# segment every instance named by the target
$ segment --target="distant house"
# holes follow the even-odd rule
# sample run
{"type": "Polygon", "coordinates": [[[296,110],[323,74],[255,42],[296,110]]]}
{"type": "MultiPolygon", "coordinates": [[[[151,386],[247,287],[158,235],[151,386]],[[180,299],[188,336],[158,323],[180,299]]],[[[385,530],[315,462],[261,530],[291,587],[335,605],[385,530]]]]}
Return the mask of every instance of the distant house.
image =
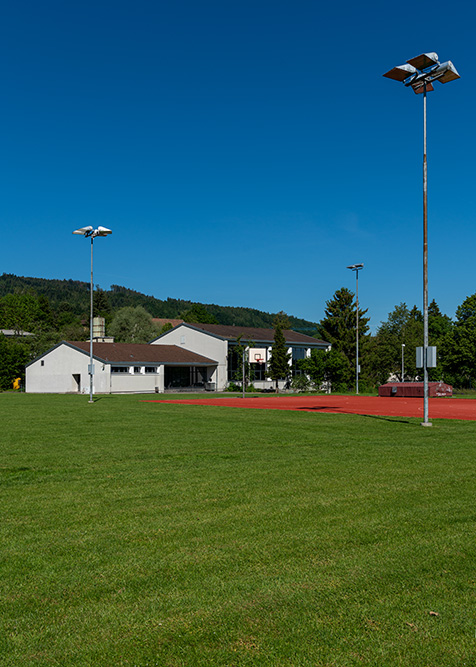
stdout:
{"type": "MultiPolygon", "coordinates": [[[[155,346],[143,344],[94,343],[93,348],[94,373],[93,378],[94,393],[159,393],[184,387],[205,389],[216,372],[217,364],[214,360],[178,346],[171,345],[155,346]]],[[[89,371],[90,353],[89,342],[67,342],[63,341],[27,365],[26,372],[25,391],[31,393],[89,393],[89,371]]]]}
{"type": "Polygon", "coordinates": [[[10,338],[32,337],[35,334],[28,332],[20,330],[19,331],[11,329],[0,329],[0,334],[3,334],[5,337],[10,338]]]}
{"type": "MultiPolygon", "coordinates": [[[[275,385],[267,377],[267,365],[270,359],[274,336],[274,329],[208,324],[187,323],[183,322],[151,342],[151,346],[172,344],[216,360],[217,368],[214,378],[217,390],[224,390],[230,381],[235,380],[239,362],[236,348],[239,343],[249,345],[250,349],[249,353],[253,383],[256,388],[270,388],[275,385]]],[[[314,349],[329,350],[330,343],[290,330],[284,330],[283,333],[291,355],[290,366],[290,377],[301,373],[296,362],[309,356],[314,349]]]]}

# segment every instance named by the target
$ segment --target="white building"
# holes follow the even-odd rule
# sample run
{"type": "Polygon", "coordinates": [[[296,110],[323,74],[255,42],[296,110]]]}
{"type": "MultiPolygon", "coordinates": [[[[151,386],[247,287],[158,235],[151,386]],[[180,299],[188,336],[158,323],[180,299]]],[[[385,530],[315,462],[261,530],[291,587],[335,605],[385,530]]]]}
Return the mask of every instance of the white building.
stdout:
{"type": "MultiPolygon", "coordinates": [[[[148,344],[123,344],[108,342],[93,342],[93,359],[94,363],[93,388],[94,393],[134,393],[178,391],[183,390],[225,390],[230,381],[235,381],[239,362],[236,348],[239,343],[250,346],[249,354],[252,382],[257,389],[273,388],[274,384],[267,376],[267,364],[270,360],[274,334],[274,329],[268,329],[221,325],[181,323],[148,344]]],[[[25,391],[31,393],[89,393],[90,342],[67,342],[63,341],[26,366],[25,391]]],[[[312,349],[329,349],[329,343],[286,329],[284,334],[291,356],[289,373],[290,377],[300,372],[297,367],[297,361],[311,355],[312,349]]],[[[284,386],[284,379],[279,386],[284,386]]]]}
{"type": "MultiPolygon", "coordinates": [[[[93,384],[93,393],[143,393],[150,392],[161,393],[168,389],[184,387],[199,387],[205,389],[216,373],[217,364],[214,360],[173,345],[155,346],[144,344],[95,343],[93,345],[93,362],[94,367],[93,384]]],[[[26,372],[25,391],[31,393],[89,393],[89,381],[90,346],[89,342],[67,342],[63,341],[27,365],[26,372]]]]}
{"type": "MultiPolygon", "coordinates": [[[[250,346],[249,355],[253,385],[258,389],[270,388],[276,384],[267,377],[266,370],[271,354],[274,337],[274,329],[209,324],[181,323],[151,342],[151,346],[172,344],[216,360],[217,366],[213,379],[218,391],[224,390],[231,381],[235,380],[238,367],[236,348],[239,343],[250,346]]],[[[313,349],[330,350],[330,343],[290,330],[282,330],[290,355],[290,376],[301,373],[297,368],[297,361],[309,357],[313,349]]],[[[280,384],[281,388],[285,384],[284,380],[280,384]]]]}

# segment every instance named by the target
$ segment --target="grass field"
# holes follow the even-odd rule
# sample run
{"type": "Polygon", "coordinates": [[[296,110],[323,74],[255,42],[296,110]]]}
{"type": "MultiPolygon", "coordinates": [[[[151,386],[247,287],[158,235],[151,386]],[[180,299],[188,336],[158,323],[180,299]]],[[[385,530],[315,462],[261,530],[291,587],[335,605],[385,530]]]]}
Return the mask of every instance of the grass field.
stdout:
{"type": "Polygon", "coordinates": [[[432,429],[421,428],[418,420],[143,403],[140,396],[103,396],[90,406],[85,396],[44,396],[0,394],[1,433],[1,614],[0,665],[5,666],[246,666],[436,666],[476,664],[476,563],[475,550],[476,422],[435,421],[432,429]]]}

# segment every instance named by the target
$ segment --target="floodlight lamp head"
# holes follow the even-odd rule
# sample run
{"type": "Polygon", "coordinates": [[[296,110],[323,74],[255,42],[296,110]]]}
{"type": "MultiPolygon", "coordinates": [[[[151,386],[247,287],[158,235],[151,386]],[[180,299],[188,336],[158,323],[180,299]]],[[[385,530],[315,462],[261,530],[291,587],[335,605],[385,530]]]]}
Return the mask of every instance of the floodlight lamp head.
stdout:
{"type": "Polygon", "coordinates": [[[112,233],[113,232],[109,229],[102,226],[98,226],[98,228],[93,231],[92,235],[93,237],[100,236],[106,236],[112,233]]]}
{"type": "Polygon", "coordinates": [[[97,229],[95,229],[91,226],[80,228],[74,231],[73,230],[73,234],[82,235],[88,238],[90,237],[94,239],[98,236],[107,236],[113,232],[109,229],[99,225],[97,229]]]}
{"type": "Polygon", "coordinates": [[[93,230],[93,227],[91,226],[87,226],[78,229],[72,232],[73,234],[78,235],[82,235],[86,236],[90,234],[93,230]]]}
{"type": "Polygon", "coordinates": [[[403,65],[395,67],[390,70],[383,75],[384,77],[403,82],[413,75],[417,73],[417,69],[408,63],[403,65]]]}
{"type": "Polygon", "coordinates": [[[347,268],[354,271],[358,271],[364,268],[364,264],[363,263],[360,263],[348,266],[347,267],[347,268]]]}
{"type": "Polygon", "coordinates": [[[434,52],[425,53],[411,59],[406,62],[420,71],[436,66],[434,65],[439,65],[438,54],[434,52]]]}
{"type": "Polygon", "coordinates": [[[433,91],[432,82],[437,81],[444,83],[460,78],[460,76],[451,61],[440,63],[438,59],[438,55],[434,52],[428,52],[420,55],[407,61],[405,65],[395,67],[382,76],[393,79],[404,83],[405,87],[411,87],[416,94],[433,91]]]}

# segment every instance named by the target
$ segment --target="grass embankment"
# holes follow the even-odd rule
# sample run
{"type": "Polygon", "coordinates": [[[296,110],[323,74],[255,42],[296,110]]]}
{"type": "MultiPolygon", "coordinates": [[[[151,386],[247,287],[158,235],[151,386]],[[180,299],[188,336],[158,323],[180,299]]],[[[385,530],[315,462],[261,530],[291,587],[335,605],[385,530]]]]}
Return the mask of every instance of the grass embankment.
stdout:
{"type": "Polygon", "coordinates": [[[0,396],[1,428],[2,540],[0,661],[2,665],[115,666],[273,665],[305,666],[470,665],[476,663],[475,562],[475,422],[435,422],[432,429],[424,429],[414,420],[142,403],[139,396],[103,397],[90,406],[82,396],[39,396],[5,394],[0,396]]]}

